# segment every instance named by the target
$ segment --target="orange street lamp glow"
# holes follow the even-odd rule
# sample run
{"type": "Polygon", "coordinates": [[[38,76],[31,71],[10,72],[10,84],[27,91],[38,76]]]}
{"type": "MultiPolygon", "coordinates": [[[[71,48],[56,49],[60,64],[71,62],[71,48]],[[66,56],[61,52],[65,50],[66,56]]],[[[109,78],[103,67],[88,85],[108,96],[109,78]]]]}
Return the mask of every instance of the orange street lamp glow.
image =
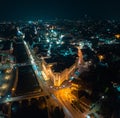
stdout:
{"type": "Polygon", "coordinates": [[[104,56],[103,55],[99,55],[98,57],[101,62],[104,58],[104,56]]]}
{"type": "Polygon", "coordinates": [[[12,88],[12,91],[15,91],[15,88],[12,88]]]}
{"type": "Polygon", "coordinates": [[[116,34],[115,37],[118,39],[120,39],[120,34],[116,34]]]}

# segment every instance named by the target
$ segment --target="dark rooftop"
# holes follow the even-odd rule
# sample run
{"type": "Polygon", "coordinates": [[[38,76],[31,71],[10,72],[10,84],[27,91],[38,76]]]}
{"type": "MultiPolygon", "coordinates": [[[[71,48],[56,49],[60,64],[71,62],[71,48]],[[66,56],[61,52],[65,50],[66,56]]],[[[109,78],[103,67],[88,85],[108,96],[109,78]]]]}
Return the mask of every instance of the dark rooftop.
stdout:
{"type": "Polygon", "coordinates": [[[15,45],[14,54],[15,54],[17,63],[29,63],[30,62],[26,51],[25,50],[24,44],[22,42],[21,44],[17,44],[15,45]]]}
{"type": "Polygon", "coordinates": [[[6,40],[1,42],[0,43],[0,50],[3,51],[10,50],[11,41],[10,40],[6,40]]]}
{"type": "Polygon", "coordinates": [[[33,91],[39,90],[40,88],[40,87],[37,80],[34,72],[32,68],[32,66],[21,66],[23,67],[19,67],[18,70],[18,83],[16,91],[16,94],[23,94],[33,91]]]}
{"type": "Polygon", "coordinates": [[[76,60],[76,56],[74,55],[75,56],[71,55],[65,56],[60,55],[52,58],[48,58],[44,60],[48,63],[54,63],[52,67],[53,71],[56,72],[61,72],[65,69],[68,68],[74,64],[76,60]]]}

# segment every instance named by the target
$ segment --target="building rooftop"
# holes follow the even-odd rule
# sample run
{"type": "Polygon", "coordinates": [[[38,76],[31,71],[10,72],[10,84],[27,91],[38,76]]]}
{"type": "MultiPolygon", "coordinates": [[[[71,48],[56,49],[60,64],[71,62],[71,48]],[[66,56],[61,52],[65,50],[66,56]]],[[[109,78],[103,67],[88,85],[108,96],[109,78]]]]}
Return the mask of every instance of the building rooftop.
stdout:
{"type": "Polygon", "coordinates": [[[48,58],[44,60],[48,63],[53,63],[52,70],[55,72],[61,72],[65,69],[68,68],[74,64],[76,60],[76,56],[74,55],[75,56],[71,55],[65,56],[59,55],[59,56],[48,58]]]}
{"type": "Polygon", "coordinates": [[[9,40],[2,40],[0,43],[0,51],[5,51],[10,50],[11,45],[11,41],[9,40]]]}

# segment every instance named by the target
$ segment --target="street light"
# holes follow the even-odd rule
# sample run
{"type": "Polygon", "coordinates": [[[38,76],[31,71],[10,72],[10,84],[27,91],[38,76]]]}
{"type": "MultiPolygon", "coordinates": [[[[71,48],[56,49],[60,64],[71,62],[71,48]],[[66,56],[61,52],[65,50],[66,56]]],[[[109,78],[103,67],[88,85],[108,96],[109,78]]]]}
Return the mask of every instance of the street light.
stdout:
{"type": "Polygon", "coordinates": [[[15,88],[12,88],[12,91],[15,91],[15,88]]]}
{"type": "Polygon", "coordinates": [[[7,74],[11,73],[12,69],[10,68],[9,67],[6,71],[6,73],[9,73],[7,74]]]}
{"type": "Polygon", "coordinates": [[[9,74],[8,76],[7,74],[5,77],[5,80],[9,80],[10,78],[9,74]]]}
{"type": "Polygon", "coordinates": [[[7,84],[3,84],[1,88],[4,89],[5,89],[9,86],[7,84]]]}

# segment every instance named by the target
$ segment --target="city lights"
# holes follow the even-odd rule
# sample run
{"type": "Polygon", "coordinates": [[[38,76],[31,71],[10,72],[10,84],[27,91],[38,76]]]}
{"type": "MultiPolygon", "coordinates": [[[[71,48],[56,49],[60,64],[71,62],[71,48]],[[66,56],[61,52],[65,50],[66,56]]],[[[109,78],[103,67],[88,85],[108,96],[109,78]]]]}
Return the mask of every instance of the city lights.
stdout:
{"type": "Polygon", "coordinates": [[[10,75],[6,75],[5,78],[5,80],[9,80],[10,79],[10,75]]]}
{"type": "Polygon", "coordinates": [[[8,85],[6,84],[4,84],[0,87],[3,89],[7,89],[8,85]]]}
{"type": "MultiPolygon", "coordinates": [[[[20,109],[20,116],[22,113],[22,109],[26,108],[24,112],[29,111],[28,115],[29,114],[34,112],[34,110],[37,110],[36,114],[40,114],[41,111],[44,110],[46,115],[52,118],[54,116],[58,117],[58,112],[60,117],[61,118],[91,118],[95,116],[99,118],[104,117],[112,117],[117,114],[119,114],[119,109],[120,104],[119,100],[120,98],[119,94],[120,90],[119,76],[120,64],[119,65],[120,57],[119,53],[120,47],[120,40],[119,27],[119,23],[115,21],[108,20],[104,21],[98,21],[86,20],[82,21],[70,20],[56,20],[50,21],[43,20],[39,21],[30,21],[10,22],[0,23],[0,36],[5,37],[0,39],[0,102],[2,106],[1,108],[5,107],[7,110],[5,114],[9,116],[11,115],[17,115],[20,109]],[[31,113],[30,109],[34,106],[34,109],[31,113]]],[[[0,113],[4,112],[4,110],[0,109],[0,113]]]]}

